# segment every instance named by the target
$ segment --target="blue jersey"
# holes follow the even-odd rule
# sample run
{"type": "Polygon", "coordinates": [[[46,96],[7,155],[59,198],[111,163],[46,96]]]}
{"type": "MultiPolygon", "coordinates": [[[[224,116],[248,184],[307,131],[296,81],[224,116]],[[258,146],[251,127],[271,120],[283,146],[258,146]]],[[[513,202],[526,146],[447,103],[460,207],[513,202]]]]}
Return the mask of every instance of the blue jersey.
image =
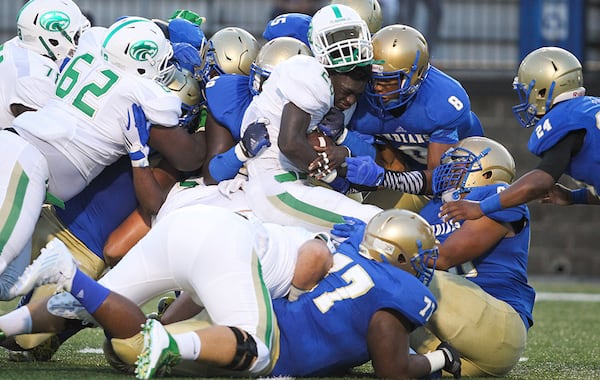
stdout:
{"type": "Polygon", "coordinates": [[[241,138],[240,132],[243,116],[246,109],[252,100],[253,96],[250,91],[249,82],[249,77],[244,75],[225,74],[211,79],[207,84],[205,90],[207,105],[210,112],[214,119],[220,124],[229,130],[235,141],[239,141],[241,138]]]}
{"type": "Polygon", "coordinates": [[[104,245],[109,235],[134,211],[138,204],[134,189],[130,161],[128,156],[124,156],[113,164],[104,169],[84,190],[66,202],[64,209],[56,208],[56,215],[66,227],[72,233],[94,253],[104,261],[103,252],[104,245]]]}
{"type": "MultiPolygon", "coordinates": [[[[530,219],[528,207],[524,204],[492,213],[486,216],[500,223],[507,223],[525,221],[525,226],[512,237],[504,238],[488,252],[481,255],[471,262],[464,263],[449,270],[464,276],[478,285],[489,294],[496,298],[504,301],[513,307],[523,320],[527,329],[533,324],[532,312],[535,296],[535,291],[527,282],[527,269],[530,238],[530,219]]],[[[438,216],[442,201],[438,198],[433,198],[419,213],[433,226],[437,239],[443,243],[450,234],[460,227],[461,223],[443,222],[438,216]]],[[[506,185],[497,184],[472,188],[465,198],[469,200],[480,201],[504,189],[506,185]]]]}
{"type": "Polygon", "coordinates": [[[297,39],[310,46],[308,35],[309,27],[312,17],[305,14],[297,13],[285,13],[287,14],[282,14],[269,21],[262,35],[265,40],[269,41],[278,37],[292,37],[297,39]]]}
{"type": "Polygon", "coordinates": [[[364,134],[372,135],[381,140],[388,142],[394,147],[400,150],[407,156],[409,169],[414,170],[426,169],[427,163],[427,150],[429,142],[445,144],[454,144],[463,138],[471,136],[482,136],[483,132],[480,121],[471,110],[469,97],[463,87],[455,80],[435,67],[431,67],[426,78],[403,112],[398,116],[394,116],[389,112],[373,108],[365,96],[361,97],[356,110],[349,124],[348,128],[364,134]]]}
{"type": "Polygon", "coordinates": [[[596,190],[600,191],[600,146],[600,119],[596,116],[600,114],[600,98],[596,97],[584,96],[557,103],[551,109],[536,125],[529,141],[528,148],[533,154],[540,156],[572,131],[585,129],[586,133],[582,148],[576,155],[572,157],[565,173],[578,180],[594,186],[596,190]]]}
{"type": "MultiPolygon", "coordinates": [[[[433,295],[414,275],[385,263],[381,263],[365,258],[351,249],[346,253],[335,253],[334,258],[334,265],[325,278],[312,290],[300,296],[297,301],[291,302],[286,299],[273,299],[274,308],[280,329],[280,354],[271,376],[325,376],[335,374],[362,364],[370,360],[367,344],[367,332],[370,321],[374,313],[382,309],[390,309],[398,311],[416,326],[422,326],[430,317],[437,306],[433,295]]],[[[338,251],[343,250],[343,244],[338,251]]]]}

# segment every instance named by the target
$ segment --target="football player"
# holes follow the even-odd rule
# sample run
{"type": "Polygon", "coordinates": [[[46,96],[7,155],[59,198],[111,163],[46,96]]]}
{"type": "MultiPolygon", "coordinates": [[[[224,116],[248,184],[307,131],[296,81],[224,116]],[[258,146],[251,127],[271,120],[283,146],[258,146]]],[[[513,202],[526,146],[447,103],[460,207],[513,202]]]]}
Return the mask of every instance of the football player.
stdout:
{"type": "Polygon", "coordinates": [[[544,202],[564,205],[575,204],[600,204],[600,199],[597,194],[600,184],[597,155],[597,141],[600,136],[598,126],[597,114],[600,109],[598,97],[585,96],[581,63],[573,54],[564,49],[556,47],[542,47],[528,54],[521,62],[513,86],[519,96],[521,103],[513,107],[513,112],[523,127],[534,127],[527,147],[531,152],[542,159],[536,168],[526,173],[505,191],[478,202],[461,201],[445,204],[440,211],[445,218],[455,220],[474,219],[539,198],[544,202]],[[571,190],[557,183],[563,173],[594,187],[594,191],[585,187],[571,190]]]}
{"type": "MultiPolygon", "coordinates": [[[[361,204],[328,188],[310,185],[307,178],[310,163],[319,155],[306,138],[307,133],[316,128],[333,107],[343,110],[350,108],[362,93],[369,78],[372,55],[369,32],[366,24],[353,9],[342,5],[329,5],[318,11],[312,18],[311,49],[315,57],[297,55],[277,65],[262,87],[262,92],[254,98],[245,113],[242,124],[242,134],[252,122],[261,119],[268,120],[267,129],[272,144],[259,155],[247,161],[248,181],[244,186],[252,211],[262,220],[286,225],[291,224],[301,225],[314,231],[329,229],[334,223],[343,221],[341,215],[354,215],[365,221],[381,210],[377,207],[361,204]]],[[[319,178],[331,184],[339,178],[334,168],[342,163],[348,151],[342,147],[343,154],[336,157],[331,155],[327,157],[328,162],[321,166],[319,178]]]]}
{"type": "Polygon", "coordinates": [[[252,100],[253,96],[259,94],[265,81],[278,64],[295,55],[312,55],[310,49],[302,42],[290,37],[280,37],[267,42],[259,51],[256,57],[250,66],[250,76],[232,75],[223,75],[215,77],[206,85],[205,91],[207,100],[208,114],[206,131],[208,152],[207,157],[208,165],[204,165],[203,176],[206,184],[213,184],[235,176],[246,160],[257,155],[264,148],[270,144],[264,123],[254,123],[251,128],[247,128],[243,137],[240,133],[243,115],[252,100]]]}
{"type": "MultiPolygon", "coordinates": [[[[159,151],[179,170],[194,170],[202,165],[205,153],[204,140],[194,138],[183,129],[177,127],[181,110],[181,101],[178,96],[163,88],[172,78],[175,67],[168,62],[172,55],[172,49],[160,30],[152,21],[142,18],[128,17],[117,22],[109,28],[91,28],[82,34],[76,55],[61,73],[57,83],[56,96],[36,112],[23,113],[13,121],[13,127],[0,131],[0,144],[4,156],[1,181],[8,190],[2,197],[2,225],[8,226],[6,239],[1,249],[0,274],[21,254],[28,254],[29,248],[24,249],[31,236],[45,198],[59,205],[76,195],[106,167],[128,153],[132,164],[136,188],[143,186],[145,190],[137,193],[140,204],[150,210],[158,210],[161,203],[153,198],[144,198],[149,188],[146,183],[136,183],[136,172],[150,170],[148,163],[149,144],[159,151]],[[140,113],[156,126],[136,123],[140,113]]],[[[1,299],[10,299],[9,288],[23,267],[15,267],[2,277],[0,293],[1,299]]]]}
{"type": "Polygon", "coordinates": [[[81,33],[89,27],[90,23],[75,3],[70,0],[30,0],[22,7],[17,16],[17,36],[0,45],[0,109],[0,128],[10,127],[15,117],[26,111],[36,110],[44,106],[55,93],[57,76],[63,61],[71,57],[77,47],[81,33]]]}
{"type": "MultiPolygon", "coordinates": [[[[80,313],[86,310],[106,329],[112,338],[129,339],[140,332],[140,323],[146,319],[137,305],[168,290],[181,289],[191,296],[195,303],[205,307],[216,325],[198,334],[188,334],[177,341],[182,349],[195,348],[193,354],[184,352],[184,358],[208,363],[249,375],[267,374],[272,368],[272,358],[278,351],[278,331],[272,309],[270,294],[274,297],[284,296],[289,291],[299,250],[306,244],[331,260],[330,244],[324,234],[316,235],[298,227],[263,225],[241,214],[213,206],[197,205],[177,210],[164,217],[120,262],[97,283],[78,269],[68,249],[58,240],[51,241],[13,289],[14,294],[24,294],[34,286],[54,282],[72,293],[60,293],[49,301],[32,303],[0,318],[0,324],[3,334],[8,336],[27,328],[14,317],[29,318],[36,314],[34,325],[28,324],[33,331],[46,331],[64,328],[66,322],[54,315],[86,316],[80,313]],[[228,239],[221,239],[222,226],[227,226],[228,239]],[[85,308],[77,307],[79,301],[85,308]],[[148,270],[139,270],[140,265],[148,270]]],[[[155,369],[145,367],[144,359],[139,360],[141,378],[150,378],[155,369]]],[[[127,349],[141,342],[134,340],[117,341],[116,351],[127,349]]],[[[331,265],[322,267],[321,278],[331,265]]]]}
{"type": "Polygon", "coordinates": [[[389,171],[377,166],[372,159],[348,158],[348,178],[353,181],[376,179],[385,186],[407,192],[435,194],[419,213],[434,227],[437,238],[442,242],[435,268],[453,273],[437,271],[429,287],[439,303],[438,313],[412,340],[413,347],[419,352],[425,352],[438,344],[440,340],[447,340],[460,351],[463,357],[463,373],[472,376],[504,376],[516,365],[525,346],[528,329],[533,325],[532,311],[535,295],[534,289],[527,283],[527,266],[530,237],[530,220],[528,208],[524,205],[494,212],[483,218],[461,222],[444,220],[439,215],[440,206],[463,199],[477,201],[501,192],[510,185],[516,175],[514,160],[506,148],[497,142],[484,137],[468,137],[442,155],[441,164],[431,172],[402,172],[389,171]],[[487,336],[484,342],[480,336],[487,336]]]}
{"type": "MultiPolygon", "coordinates": [[[[459,140],[469,136],[482,136],[483,132],[479,119],[471,110],[469,97],[459,82],[430,64],[427,41],[419,31],[407,25],[391,25],[383,28],[373,35],[373,45],[374,53],[373,78],[367,87],[366,95],[360,99],[350,122],[348,128],[366,135],[374,136],[378,144],[356,151],[355,147],[349,146],[355,156],[368,154],[375,158],[377,153],[376,147],[381,147],[387,166],[396,170],[409,170],[432,169],[439,164],[441,155],[459,140]]],[[[411,197],[402,197],[396,207],[418,210],[427,200],[411,197]]],[[[385,194],[397,198],[398,194],[385,194]]],[[[370,194],[374,197],[379,194],[370,194]]]]}

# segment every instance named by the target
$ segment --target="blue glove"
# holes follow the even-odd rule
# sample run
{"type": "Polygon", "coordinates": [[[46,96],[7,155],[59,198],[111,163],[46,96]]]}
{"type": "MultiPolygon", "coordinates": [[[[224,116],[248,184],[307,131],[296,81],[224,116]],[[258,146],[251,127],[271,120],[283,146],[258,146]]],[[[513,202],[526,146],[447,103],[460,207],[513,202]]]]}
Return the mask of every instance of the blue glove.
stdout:
{"type": "Polygon", "coordinates": [[[200,67],[202,63],[199,50],[198,51],[195,47],[188,43],[182,42],[177,43],[172,43],[173,53],[173,59],[183,68],[193,73],[196,67],[200,67]]]}
{"type": "Polygon", "coordinates": [[[335,108],[331,108],[323,118],[317,125],[318,129],[322,131],[326,136],[331,137],[337,144],[338,140],[342,135],[345,129],[344,126],[344,116],[343,112],[335,108]]]}
{"type": "Polygon", "coordinates": [[[261,153],[265,149],[271,146],[270,138],[266,126],[269,122],[265,119],[259,119],[248,126],[245,131],[238,145],[241,149],[246,159],[254,157],[261,153]]]}
{"type": "Polygon", "coordinates": [[[366,227],[366,223],[359,219],[353,217],[343,216],[345,223],[339,223],[334,225],[331,231],[333,235],[346,239],[343,244],[347,244],[357,251],[363,239],[366,227]]]}
{"type": "Polygon", "coordinates": [[[145,167],[149,166],[148,158],[149,150],[147,143],[149,138],[149,134],[151,123],[148,122],[142,108],[138,104],[133,104],[131,109],[128,113],[128,122],[123,132],[125,143],[125,147],[130,157],[133,167],[145,167]]]}
{"type": "Polygon", "coordinates": [[[168,23],[169,39],[172,43],[187,43],[191,45],[199,51],[202,49],[206,41],[205,36],[199,25],[195,24],[187,19],[181,18],[174,18],[168,23]]]}
{"type": "Polygon", "coordinates": [[[383,182],[385,170],[374,162],[375,161],[369,156],[361,156],[357,157],[346,157],[345,161],[347,165],[347,172],[346,177],[351,183],[368,186],[378,186],[383,182]]]}

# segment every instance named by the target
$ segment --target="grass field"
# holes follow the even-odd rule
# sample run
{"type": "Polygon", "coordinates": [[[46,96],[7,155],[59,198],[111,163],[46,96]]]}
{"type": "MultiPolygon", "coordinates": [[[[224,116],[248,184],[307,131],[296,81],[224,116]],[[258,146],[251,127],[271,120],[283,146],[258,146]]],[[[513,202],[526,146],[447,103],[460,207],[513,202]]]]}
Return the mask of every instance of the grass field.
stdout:
{"type": "MultiPolygon", "coordinates": [[[[600,301],[566,301],[542,300],[537,302],[534,311],[535,324],[530,331],[526,350],[521,361],[506,378],[511,379],[537,380],[600,379],[600,301]]],[[[26,380],[31,379],[124,379],[133,377],[123,375],[112,369],[105,361],[100,351],[103,335],[99,329],[87,329],[72,338],[63,345],[49,363],[16,363],[8,361],[6,351],[0,351],[0,379],[26,380]]],[[[538,292],[585,293],[600,295],[600,281],[567,281],[540,279],[533,279],[532,284],[538,292]]],[[[367,364],[355,369],[353,377],[368,378],[372,376],[371,366],[367,364]]],[[[11,310],[12,304],[2,304],[0,308],[1,313],[11,310]]]]}

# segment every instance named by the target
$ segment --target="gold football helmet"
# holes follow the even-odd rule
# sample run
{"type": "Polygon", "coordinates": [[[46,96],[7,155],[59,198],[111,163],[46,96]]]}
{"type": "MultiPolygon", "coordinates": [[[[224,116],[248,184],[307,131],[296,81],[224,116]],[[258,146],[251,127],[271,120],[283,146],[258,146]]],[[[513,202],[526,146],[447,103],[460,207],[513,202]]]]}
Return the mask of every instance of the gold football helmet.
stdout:
{"type": "Polygon", "coordinates": [[[374,216],[366,226],[364,238],[361,247],[368,252],[368,255],[377,261],[386,261],[418,277],[425,285],[429,284],[434,272],[435,262],[438,256],[438,244],[432,226],[421,216],[411,211],[400,209],[390,209],[381,212],[374,216]]]}
{"type": "Polygon", "coordinates": [[[501,183],[510,184],[514,179],[516,175],[515,161],[510,152],[501,144],[487,137],[474,136],[463,139],[454,147],[450,149],[441,156],[441,164],[434,169],[432,181],[434,195],[441,197],[445,201],[458,200],[463,193],[469,192],[471,188],[501,183]]]}
{"type": "Polygon", "coordinates": [[[574,55],[566,50],[558,47],[542,47],[528,54],[522,61],[519,67],[517,75],[514,79],[513,88],[517,91],[521,103],[512,108],[517,119],[523,127],[531,127],[557,102],[584,94],[583,84],[582,65],[574,55]]]}
{"type": "Polygon", "coordinates": [[[346,5],[354,9],[367,24],[369,30],[372,34],[377,32],[382,26],[383,18],[381,8],[379,2],[376,0],[331,0],[330,4],[341,4],[346,5]]]}
{"type": "Polygon", "coordinates": [[[372,39],[374,64],[372,81],[367,88],[367,97],[375,107],[388,110],[396,108],[405,104],[415,95],[422,82],[426,77],[430,66],[428,44],[423,35],[417,30],[409,26],[397,24],[384,27],[375,34],[372,39]]]}
{"type": "Polygon", "coordinates": [[[249,75],[251,63],[254,61],[258,53],[260,46],[255,37],[247,31],[238,27],[227,27],[218,31],[210,38],[202,55],[204,60],[201,70],[202,80],[206,83],[214,76],[225,74],[232,74],[249,75]]]}
{"type": "Polygon", "coordinates": [[[249,82],[250,90],[254,96],[261,92],[263,83],[270,75],[275,66],[293,56],[298,55],[304,55],[313,56],[310,48],[300,40],[290,37],[278,37],[267,42],[259,51],[255,60],[251,65],[249,82]]]}
{"type": "Polygon", "coordinates": [[[172,81],[168,84],[168,88],[179,96],[182,102],[182,113],[179,119],[179,126],[191,131],[196,129],[201,107],[203,100],[199,84],[190,71],[183,69],[179,70],[176,70],[172,81]]]}

